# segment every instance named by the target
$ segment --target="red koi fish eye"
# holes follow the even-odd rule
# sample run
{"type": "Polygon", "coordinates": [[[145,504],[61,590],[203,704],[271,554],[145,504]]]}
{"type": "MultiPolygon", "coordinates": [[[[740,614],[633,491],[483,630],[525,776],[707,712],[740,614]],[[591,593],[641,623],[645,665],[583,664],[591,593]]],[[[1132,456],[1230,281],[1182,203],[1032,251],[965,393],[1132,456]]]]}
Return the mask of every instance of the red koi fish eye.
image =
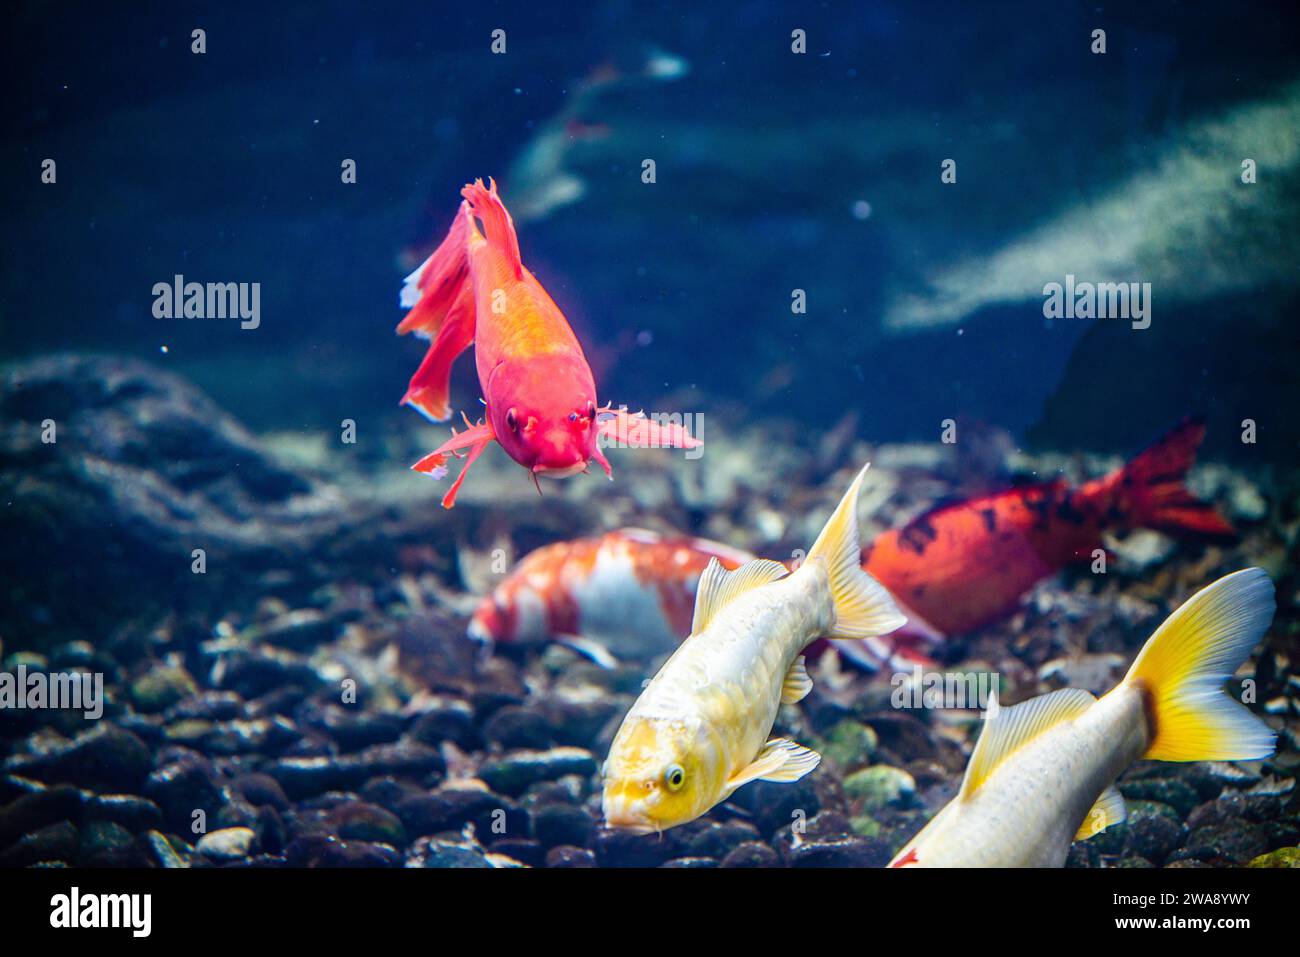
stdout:
{"type": "Polygon", "coordinates": [[[594,402],[589,400],[586,410],[581,413],[575,411],[568,414],[568,422],[575,423],[585,420],[587,428],[594,425],[596,420],[596,407],[594,402]]]}

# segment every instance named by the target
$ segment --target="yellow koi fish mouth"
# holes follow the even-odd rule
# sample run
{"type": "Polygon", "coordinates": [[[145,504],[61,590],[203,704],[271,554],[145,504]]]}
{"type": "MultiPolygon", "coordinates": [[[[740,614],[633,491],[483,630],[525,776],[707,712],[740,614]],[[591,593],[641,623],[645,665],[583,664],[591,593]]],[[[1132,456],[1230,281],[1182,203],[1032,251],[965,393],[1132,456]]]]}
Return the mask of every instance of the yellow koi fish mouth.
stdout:
{"type": "Polygon", "coordinates": [[[612,785],[606,788],[602,801],[602,808],[606,828],[627,833],[642,835],[656,833],[660,830],[647,816],[636,810],[635,803],[629,800],[621,790],[614,790],[612,785]]]}

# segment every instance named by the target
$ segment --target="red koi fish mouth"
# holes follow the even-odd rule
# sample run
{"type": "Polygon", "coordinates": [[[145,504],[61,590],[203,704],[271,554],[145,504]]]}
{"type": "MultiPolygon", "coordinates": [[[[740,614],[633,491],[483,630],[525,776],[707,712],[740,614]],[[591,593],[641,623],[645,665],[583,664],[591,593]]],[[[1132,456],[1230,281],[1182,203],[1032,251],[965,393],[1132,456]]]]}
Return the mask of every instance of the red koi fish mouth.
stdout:
{"type": "Polygon", "coordinates": [[[575,463],[567,466],[552,466],[539,464],[532,466],[532,471],[536,475],[554,479],[566,478],[585,471],[588,463],[582,459],[575,463]]]}

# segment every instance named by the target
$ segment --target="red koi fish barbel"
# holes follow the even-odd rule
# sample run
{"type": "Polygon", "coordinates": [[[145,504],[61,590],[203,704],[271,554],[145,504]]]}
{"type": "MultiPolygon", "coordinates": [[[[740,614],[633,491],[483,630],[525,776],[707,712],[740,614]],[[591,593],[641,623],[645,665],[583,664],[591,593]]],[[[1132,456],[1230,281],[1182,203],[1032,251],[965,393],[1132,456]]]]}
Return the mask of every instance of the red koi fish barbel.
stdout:
{"type": "Polygon", "coordinates": [[[407,278],[399,301],[410,310],[397,329],[398,334],[412,333],[433,340],[403,399],[435,423],[451,419],[450,376],[455,359],[473,344],[485,409],[484,419],[460,432],[411,467],[439,478],[446,474],[447,455],[466,458],[462,471],[441,502],[450,509],[471,465],[494,440],[533,476],[560,478],[587,471],[593,459],[611,476],[611,468],[597,444],[598,434],[637,447],[697,448],[702,443],[677,424],[655,422],[642,416],[598,405],[593,376],[582,349],[566,318],[534,275],[522,263],[514,225],[491,180],[487,187],[479,179],[461,190],[463,201],[444,242],[407,278]]]}

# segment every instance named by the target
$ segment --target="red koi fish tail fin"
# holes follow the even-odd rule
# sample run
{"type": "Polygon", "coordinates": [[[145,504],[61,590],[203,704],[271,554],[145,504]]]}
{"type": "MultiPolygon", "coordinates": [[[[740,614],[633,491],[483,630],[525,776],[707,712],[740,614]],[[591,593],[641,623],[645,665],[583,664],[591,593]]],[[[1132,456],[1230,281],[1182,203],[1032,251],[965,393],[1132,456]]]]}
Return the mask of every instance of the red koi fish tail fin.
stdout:
{"type": "Polygon", "coordinates": [[[451,415],[449,392],[451,367],[455,360],[473,341],[475,325],[474,302],[469,273],[467,250],[472,228],[469,205],[463,202],[445,239],[429,258],[407,277],[401,293],[400,304],[410,310],[397,328],[397,334],[415,333],[419,337],[433,340],[420,367],[412,378],[402,403],[411,405],[432,421],[446,421],[451,415]]]}
{"type": "Polygon", "coordinates": [[[486,188],[480,178],[462,189],[461,194],[472,210],[472,215],[481,222],[484,236],[488,244],[502,255],[513,270],[516,278],[522,278],[522,265],[516,232],[510,215],[500,198],[494,181],[490,178],[486,188]]]}
{"type": "Polygon", "coordinates": [[[1204,420],[1189,417],[1152,445],[1140,453],[1122,468],[1084,487],[1084,495],[1103,495],[1109,498],[1112,511],[1124,527],[1144,527],[1170,532],[1193,532],[1208,535],[1229,537],[1237,534],[1232,525],[1216,511],[1213,505],[1195,498],[1185,484],[1187,473],[1195,461],[1197,451],[1205,435],[1204,420]]]}

